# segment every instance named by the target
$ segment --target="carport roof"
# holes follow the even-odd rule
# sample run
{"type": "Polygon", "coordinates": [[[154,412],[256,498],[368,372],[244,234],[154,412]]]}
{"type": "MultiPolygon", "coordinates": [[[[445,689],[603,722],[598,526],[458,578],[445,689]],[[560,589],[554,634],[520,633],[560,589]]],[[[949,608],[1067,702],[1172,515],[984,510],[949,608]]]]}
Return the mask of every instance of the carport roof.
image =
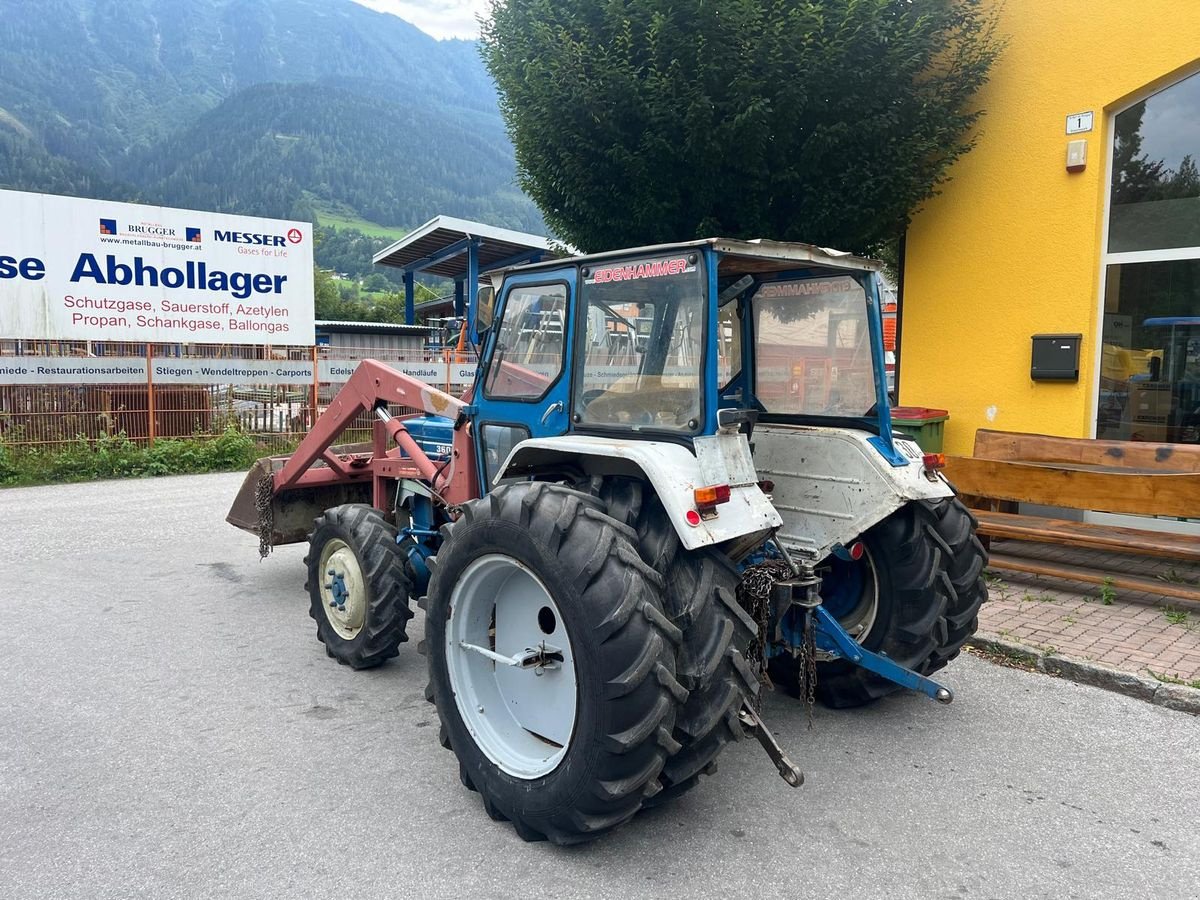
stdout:
{"type": "Polygon", "coordinates": [[[468,265],[465,246],[473,239],[478,241],[478,270],[482,272],[506,264],[516,258],[526,258],[538,250],[549,256],[554,253],[546,237],[442,215],[428,221],[398,241],[374,255],[374,263],[414,272],[421,271],[458,280],[466,277],[468,265]]]}

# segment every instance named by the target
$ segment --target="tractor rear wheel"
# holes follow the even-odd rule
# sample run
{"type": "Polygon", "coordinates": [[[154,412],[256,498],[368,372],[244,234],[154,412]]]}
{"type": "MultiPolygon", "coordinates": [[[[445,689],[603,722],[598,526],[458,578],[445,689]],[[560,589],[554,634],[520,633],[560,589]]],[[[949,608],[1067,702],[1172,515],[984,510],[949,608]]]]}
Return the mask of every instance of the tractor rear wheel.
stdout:
{"type": "Polygon", "coordinates": [[[307,568],[306,588],[310,597],[310,614],[317,624],[317,637],[332,658],[357,670],[375,667],[398,654],[398,644],[407,640],[406,625],[412,614],[408,604],[411,585],[406,573],[404,554],[396,541],[396,531],[376,508],[361,504],[347,504],[331,508],[315,520],[313,532],[309,535],[310,549],[305,561],[307,568]]]}
{"type": "Polygon", "coordinates": [[[460,520],[443,529],[444,543],[431,564],[433,574],[425,604],[430,686],[427,696],[436,703],[446,745],[458,756],[462,784],[478,792],[491,818],[511,821],[521,838],[571,844],[593,839],[630,819],[660,787],[658,777],[668,756],[679,748],[671,735],[679,710],[689,694],[676,677],[676,652],[682,635],[663,613],[662,580],[636,553],[633,532],[607,515],[595,497],[556,485],[530,482],[503,486],[463,507],[460,520]]]}
{"type": "MultiPolygon", "coordinates": [[[[979,608],[987,596],[982,574],[987,557],[975,533],[974,520],[956,497],[930,501],[911,502],[864,534],[865,553],[860,561],[845,562],[832,558],[820,590],[825,606],[860,644],[922,674],[930,674],[955,656],[976,628],[979,608]]],[[[816,696],[827,706],[841,708],[860,706],[901,689],[897,684],[843,660],[817,662],[816,696]]],[[[793,694],[799,689],[798,660],[788,655],[772,658],[769,672],[776,683],[793,694]]]]}
{"type": "Polygon", "coordinates": [[[681,747],[667,762],[660,777],[662,789],[647,805],[658,805],[696,786],[700,775],[714,772],[716,758],[727,743],[741,739],[743,732],[737,716],[744,700],[755,698],[760,685],[744,654],[756,637],[757,625],[737,602],[736,591],[740,576],[727,556],[715,550],[684,551],[659,498],[639,479],[617,477],[604,479],[593,486],[593,491],[605,502],[607,513],[630,525],[638,533],[638,548],[647,563],[664,574],[666,613],[684,633],[678,659],[678,677],[691,694],[675,722],[674,737],[681,747]]]}

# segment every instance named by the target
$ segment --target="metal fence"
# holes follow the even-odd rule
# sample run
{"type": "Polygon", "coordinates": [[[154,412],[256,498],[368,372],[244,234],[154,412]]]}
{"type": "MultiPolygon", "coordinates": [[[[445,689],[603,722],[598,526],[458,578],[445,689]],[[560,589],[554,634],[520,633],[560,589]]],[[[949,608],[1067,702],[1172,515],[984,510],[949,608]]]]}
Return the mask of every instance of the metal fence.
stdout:
{"type": "MultiPolygon", "coordinates": [[[[456,394],[466,387],[465,374],[475,366],[473,353],[453,350],[389,351],[374,347],[186,345],[67,341],[0,341],[0,443],[12,448],[52,450],[74,442],[124,434],[130,441],[145,445],[162,439],[213,438],[232,426],[253,437],[265,454],[290,452],[337,393],[355,362],[372,357],[399,367],[420,367],[439,376],[429,381],[456,394]],[[311,380],[299,381],[294,375],[281,384],[259,379],[249,383],[156,384],[155,371],[177,372],[173,363],[198,362],[243,365],[279,363],[283,370],[311,372],[311,380]],[[3,376],[19,362],[26,373],[39,371],[39,367],[71,371],[70,364],[103,360],[144,360],[143,376],[124,379],[125,383],[79,383],[50,379],[45,383],[12,383],[3,376]]],[[[370,440],[372,419],[365,415],[347,432],[346,441],[370,440]]]]}

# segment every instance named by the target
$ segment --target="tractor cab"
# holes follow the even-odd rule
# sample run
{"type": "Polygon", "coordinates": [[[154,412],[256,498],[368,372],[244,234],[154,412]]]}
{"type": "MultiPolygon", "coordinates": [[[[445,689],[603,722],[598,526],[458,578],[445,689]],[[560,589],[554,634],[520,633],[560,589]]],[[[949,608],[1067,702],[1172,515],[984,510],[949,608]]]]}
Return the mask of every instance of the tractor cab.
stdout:
{"type": "Polygon", "coordinates": [[[763,423],[857,428],[869,432],[881,457],[896,466],[909,462],[892,444],[879,301],[879,263],[806,245],[714,239],[521,266],[503,273],[494,308],[480,304],[477,326],[484,334],[482,361],[474,402],[483,443],[481,481],[491,485],[511,451],[523,440],[568,434],[629,437],[691,445],[695,438],[718,432],[720,410],[744,410],[763,423]]]}

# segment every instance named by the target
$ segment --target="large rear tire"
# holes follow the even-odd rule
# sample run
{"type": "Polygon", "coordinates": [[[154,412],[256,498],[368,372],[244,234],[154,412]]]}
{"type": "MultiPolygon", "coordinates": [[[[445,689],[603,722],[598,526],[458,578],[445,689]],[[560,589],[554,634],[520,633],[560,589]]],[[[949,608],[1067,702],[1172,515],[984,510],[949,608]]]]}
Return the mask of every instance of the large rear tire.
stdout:
{"type": "MultiPolygon", "coordinates": [[[[963,644],[976,630],[979,607],[986,598],[986,587],[981,574],[987,557],[976,535],[974,519],[957,498],[911,502],[863,535],[866,552],[856,568],[841,564],[834,566],[835,578],[826,577],[821,594],[842,623],[864,646],[922,674],[930,674],[958,655],[963,644]]],[[[901,689],[899,685],[844,660],[818,661],[816,695],[826,707],[841,708],[861,706],[901,689]]],[[[769,672],[776,683],[793,694],[799,687],[798,661],[789,655],[772,658],[769,672]]]]}
{"type": "Polygon", "coordinates": [[[356,670],[375,667],[398,654],[398,645],[407,640],[406,625],[413,614],[409,607],[410,582],[406,574],[404,554],[396,542],[396,530],[375,507],[360,504],[347,504],[331,508],[315,521],[305,562],[307,569],[306,589],[310,598],[310,614],[317,624],[317,639],[324,644],[328,655],[356,670]]]}
{"type": "Polygon", "coordinates": [[[659,779],[663,788],[647,805],[658,805],[693,788],[701,775],[714,773],[716,758],[727,743],[740,740],[744,733],[737,717],[743,700],[756,698],[760,682],[744,656],[756,636],[757,625],[735,600],[740,575],[726,555],[714,550],[684,551],[659,499],[641,480],[620,477],[603,479],[592,488],[603,501],[609,514],[631,526],[638,533],[638,548],[646,562],[664,575],[666,612],[683,634],[678,660],[678,677],[690,694],[675,723],[674,737],[681,748],[668,760],[659,779]]]}
{"type": "Polygon", "coordinates": [[[511,821],[521,838],[571,844],[593,839],[630,819],[660,787],[658,777],[668,756],[679,749],[671,734],[687,692],[676,677],[676,651],[682,635],[663,613],[661,579],[634,550],[632,531],[603,513],[601,504],[588,495],[546,482],[506,485],[463,507],[460,521],[443,529],[444,542],[435,559],[428,597],[425,650],[429,659],[430,691],[443,727],[443,742],[457,755],[462,783],[479,793],[491,818],[511,821]],[[527,647],[558,656],[543,669],[508,666],[495,659],[524,653],[527,647]]]}
{"type": "Polygon", "coordinates": [[[978,617],[982,605],[987,599],[987,585],[983,574],[987,564],[987,553],[977,533],[978,521],[957,496],[928,504],[936,537],[942,541],[944,568],[954,592],[945,617],[947,633],[934,652],[929,671],[936,671],[958,656],[963,645],[978,630],[978,617]]]}

